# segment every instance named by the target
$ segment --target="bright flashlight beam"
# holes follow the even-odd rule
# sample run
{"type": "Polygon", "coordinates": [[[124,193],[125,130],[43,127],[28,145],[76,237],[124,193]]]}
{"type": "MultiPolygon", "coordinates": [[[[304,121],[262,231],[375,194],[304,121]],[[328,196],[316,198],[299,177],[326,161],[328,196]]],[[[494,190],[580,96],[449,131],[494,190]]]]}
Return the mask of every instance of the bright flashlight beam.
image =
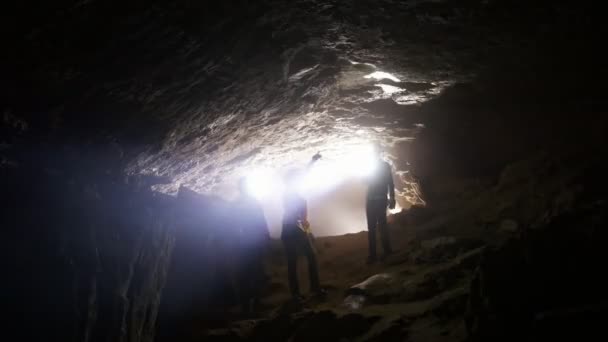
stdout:
{"type": "Polygon", "coordinates": [[[262,199],[268,197],[272,193],[278,191],[278,185],[276,181],[277,177],[273,171],[269,169],[259,169],[254,171],[246,177],[246,184],[248,193],[254,197],[258,199],[262,199]]]}
{"type": "Polygon", "coordinates": [[[314,165],[304,176],[299,191],[306,193],[314,193],[324,191],[333,188],[343,177],[333,163],[327,163],[321,162],[314,165]]]}
{"type": "Polygon", "coordinates": [[[307,172],[300,187],[301,191],[308,193],[320,193],[328,191],[335,187],[343,181],[351,179],[364,179],[373,175],[378,165],[379,158],[374,154],[373,146],[369,145],[361,145],[348,149],[344,156],[334,160],[323,161],[316,164],[307,172]]]}
{"type": "Polygon", "coordinates": [[[370,145],[366,145],[360,147],[341,161],[340,166],[348,177],[364,178],[369,177],[374,173],[378,165],[378,157],[374,155],[374,148],[370,145]]]}
{"type": "MultiPolygon", "coordinates": [[[[297,191],[303,194],[318,194],[329,191],[337,186],[344,181],[352,179],[365,179],[372,176],[378,167],[379,159],[371,145],[361,144],[362,145],[350,146],[343,151],[342,156],[336,159],[322,160],[316,163],[288,186],[294,186],[297,191]]],[[[284,189],[284,185],[278,173],[268,168],[261,168],[255,170],[246,176],[246,188],[248,193],[252,196],[258,199],[263,199],[267,198],[274,193],[279,193],[284,189]]]]}

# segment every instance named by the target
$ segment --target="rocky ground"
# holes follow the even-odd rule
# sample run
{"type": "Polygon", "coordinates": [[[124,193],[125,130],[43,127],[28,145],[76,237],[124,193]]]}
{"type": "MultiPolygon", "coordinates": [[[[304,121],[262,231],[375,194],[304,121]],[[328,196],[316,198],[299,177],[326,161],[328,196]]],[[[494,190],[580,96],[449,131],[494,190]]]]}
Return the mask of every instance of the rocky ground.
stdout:
{"type": "MultiPolygon", "coordinates": [[[[578,338],[601,332],[601,322],[607,319],[602,266],[607,254],[600,241],[607,241],[604,228],[606,202],[598,197],[597,189],[606,187],[605,181],[589,185],[593,175],[589,171],[599,165],[581,162],[581,156],[570,156],[560,160],[539,155],[534,158],[511,165],[504,169],[496,183],[482,190],[472,187],[441,209],[416,207],[408,212],[392,216],[392,233],[397,253],[382,263],[366,266],[366,232],[316,239],[322,281],[328,290],[328,297],[322,300],[310,298],[299,308],[289,303],[285,266],[278,241],[273,247],[268,267],[272,281],[263,302],[265,309],[255,318],[234,318],[217,319],[214,324],[193,321],[183,341],[229,341],[252,340],[281,341],[397,341],[538,340],[578,338]]],[[[305,266],[300,268],[300,281],[306,282],[305,266]]]]}

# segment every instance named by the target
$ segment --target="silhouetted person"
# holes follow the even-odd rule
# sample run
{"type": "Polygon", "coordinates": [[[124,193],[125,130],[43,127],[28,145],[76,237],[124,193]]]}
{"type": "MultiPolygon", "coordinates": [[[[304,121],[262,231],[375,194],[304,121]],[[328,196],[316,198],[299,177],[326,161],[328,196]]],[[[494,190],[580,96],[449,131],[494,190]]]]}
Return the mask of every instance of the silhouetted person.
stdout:
{"type": "Polygon", "coordinates": [[[368,189],[366,199],[366,210],[368,230],[369,254],[368,263],[372,263],[376,261],[377,257],[376,248],[376,233],[379,229],[383,248],[383,259],[392,253],[387,221],[387,208],[394,209],[396,204],[393,178],[391,168],[389,164],[381,159],[379,150],[376,146],[374,153],[377,158],[375,173],[369,178],[368,189]]]}
{"type": "MultiPolygon", "coordinates": [[[[299,195],[296,188],[299,180],[300,172],[291,170],[286,177],[286,188],[283,199],[284,209],[282,224],[281,238],[285,248],[287,260],[289,285],[292,297],[296,300],[300,300],[301,298],[297,274],[297,260],[299,255],[302,254],[307,258],[311,293],[312,292],[320,296],[324,293],[320,286],[316,254],[308,231],[309,224],[307,220],[307,205],[306,200],[299,195]]],[[[310,165],[322,157],[317,153],[313,158],[310,165]]]]}
{"type": "Polygon", "coordinates": [[[248,314],[253,312],[257,309],[263,288],[266,282],[267,278],[264,268],[264,256],[268,246],[270,238],[267,223],[262,208],[256,199],[248,193],[245,179],[241,179],[239,183],[240,192],[240,196],[235,205],[235,216],[237,220],[237,227],[239,239],[238,252],[237,280],[237,286],[239,290],[239,297],[244,313],[248,314]]]}

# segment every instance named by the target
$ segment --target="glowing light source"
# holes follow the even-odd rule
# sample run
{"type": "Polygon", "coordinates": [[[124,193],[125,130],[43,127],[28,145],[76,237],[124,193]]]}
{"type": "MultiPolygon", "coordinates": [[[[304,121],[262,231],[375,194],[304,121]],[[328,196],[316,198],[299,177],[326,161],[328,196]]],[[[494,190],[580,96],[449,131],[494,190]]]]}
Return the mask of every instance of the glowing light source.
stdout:
{"type": "Polygon", "coordinates": [[[347,150],[343,152],[343,156],[332,160],[323,160],[314,165],[304,176],[301,184],[300,191],[307,193],[318,193],[328,191],[335,187],[342,182],[351,179],[363,179],[372,175],[377,167],[379,159],[374,152],[373,146],[365,143],[360,145],[350,146],[347,150]]]}
{"type": "Polygon", "coordinates": [[[276,174],[272,170],[265,168],[261,168],[253,171],[253,172],[246,176],[246,184],[247,190],[249,194],[258,199],[263,199],[265,198],[274,192],[278,191],[280,184],[277,180],[276,174]]]}
{"type": "Polygon", "coordinates": [[[389,73],[380,71],[377,71],[364,76],[367,79],[372,78],[379,81],[385,79],[389,79],[395,82],[401,82],[398,78],[393,75],[389,73]]]}
{"type": "Polygon", "coordinates": [[[338,168],[342,170],[346,177],[368,177],[372,175],[376,169],[379,160],[375,153],[372,145],[364,145],[352,152],[343,159],[338,161],[338,168]]]}
{"type": "Polygon", "coordinates": [[[364,179],[373,175],[378,166],[380,160],[371,144],[363,143],[347,145],[340,150],[340,154],[333,158],[331,154],[324,157],[310,168],[300,174],[288,184],[284,184],[284,180],[280,173],[267,168],[258,168],[246,176],[246,188],[248,193],[258,199],[265,199],[274,194],[281,193],[286,187],[294,187],[296,191],[308,195],[322,194],[333,189],[343,182],[354,179],[364,179]]]}
{"type": "Polygon", "coordinates": [[[319,162],[312,167],[308,172],[303,175],[299,190],[303,193],[317,193],[325,191],[335,186],[342,178],[340,171],[334,165],[330,163],[319,162]]]}

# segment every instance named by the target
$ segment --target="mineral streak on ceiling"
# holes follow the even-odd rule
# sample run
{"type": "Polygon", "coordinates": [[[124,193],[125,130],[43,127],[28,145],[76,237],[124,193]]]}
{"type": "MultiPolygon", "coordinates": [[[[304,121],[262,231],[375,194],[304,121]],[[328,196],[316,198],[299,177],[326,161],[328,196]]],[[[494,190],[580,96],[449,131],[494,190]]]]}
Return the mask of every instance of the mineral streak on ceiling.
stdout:
{"type": "Polygon", "coordinates": [[[142,154],[129,167],[130,171],[172,176],[174,183],[157,188],[162,192],[175,193],[181,184],[201,192],[224,193],[233,187],[237,177],[262,168],[280,170],[290,165],[306,163],[312,154],[320,150],[329,160],[337,160],[372,141],[379,142],[386,147],[402,181],[400,185],[412,201],[417,200],[403,161],[397,162],[391,154],[398,145],[409,142],[422,127],[417,110],[420,104],[438,95],[446,86],[471,76],[475,70],[467,60],[480,52],[472,48],[482,38],[472,32],[469,12],[446,1],[373,1],[352,3],[348,1],[268,1],[265,11],[245,20],[241,17],[221,22],[215,29],[217,33],[232,32],[219,44],[215,43],[211,52],[204,40],[193,37],[189,44],[177,50],[176,60],[168,62],[187,72],[178,72],[171,82],[151,87],[134,89],[146,104],[177,119],[160,147],[142,154]],[[166,101],[159,109],[159,98],[166,101]]]}

